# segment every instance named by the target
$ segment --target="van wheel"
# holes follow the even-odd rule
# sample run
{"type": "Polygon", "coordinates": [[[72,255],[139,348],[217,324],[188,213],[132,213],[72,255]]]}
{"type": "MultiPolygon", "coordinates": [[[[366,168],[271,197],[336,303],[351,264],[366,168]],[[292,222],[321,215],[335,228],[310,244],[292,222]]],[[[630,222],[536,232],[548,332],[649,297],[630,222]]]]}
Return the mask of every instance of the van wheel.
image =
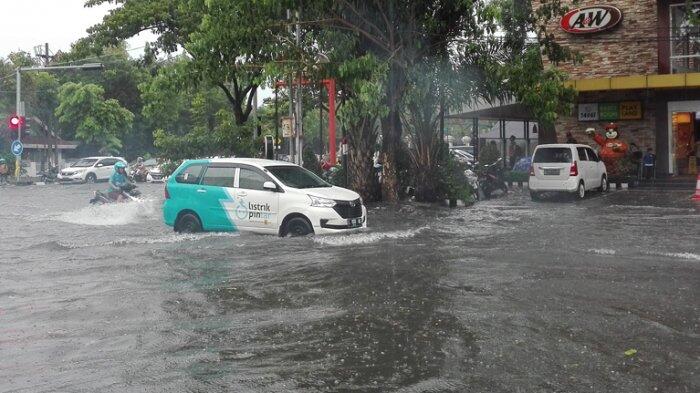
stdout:
{"type": "Polygon", "coordinates": [[[586,194],[584,182],[582,181],[581,181],[578,186],[577,190],[576,195],[578,199],[584,199],[586,194]]]}
{"type": "Polygon", "coordinates": [[[532,191],[530,192],[531,200],[533,201],[537,201],[541,200],[541,194],[538,192],[532,191]]]}
{"type": "Polygon", "coordinates": [[[296,217],[289,220],[286,226],[285,232],[283,236],[293,236],[291,237],[305,236],[313,233],[313,229],[307,220],[300,217],[296,217]]]}
{"type": "Polygon", "coordinates": [[[97,180],[97,178],[95,174],[93,173],[88,173],[85,179],[86,183],[95,183],[97,180]]]}
{"type": "Polygon", "coordinates": [[[609,189],[609,184],[606,176],[604,174],[602,177],[601,185],[599,189],[600,192],[603,193],[607,192],[609,189]]]}
{"type": "Polygon", "coordinates": [[[202,231],[202,227],[201,223],[199,219],[196,215],[190,213],[186,213],[181,216],[177,221],[174,228],[176,232],[181,233],[196,233],[202,231]]]}

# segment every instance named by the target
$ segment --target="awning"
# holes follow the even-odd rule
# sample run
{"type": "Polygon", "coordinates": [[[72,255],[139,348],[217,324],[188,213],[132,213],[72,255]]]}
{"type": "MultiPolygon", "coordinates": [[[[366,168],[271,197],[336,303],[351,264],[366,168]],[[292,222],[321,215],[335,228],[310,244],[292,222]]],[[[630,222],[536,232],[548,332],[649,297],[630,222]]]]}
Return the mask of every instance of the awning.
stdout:
{"type": "Polygon", "coordinates": [[[570,80],[564,84],[580,92],[593,91],[622,90],[651,89],[690,88],[700,88],[700,73],[678,73],[680,74],[646,75],[640,75],[624,76],[604,78],[598,78],[570,80]]]}
{"type": "Polygon", "coordinates": [[[531,112],[523,103],[514,103],[505,105],[483,109],[457,114],[446,115],[445,118],[460,119],[500,120],[511,121],[526,121],[534,119],[531,112]]]}

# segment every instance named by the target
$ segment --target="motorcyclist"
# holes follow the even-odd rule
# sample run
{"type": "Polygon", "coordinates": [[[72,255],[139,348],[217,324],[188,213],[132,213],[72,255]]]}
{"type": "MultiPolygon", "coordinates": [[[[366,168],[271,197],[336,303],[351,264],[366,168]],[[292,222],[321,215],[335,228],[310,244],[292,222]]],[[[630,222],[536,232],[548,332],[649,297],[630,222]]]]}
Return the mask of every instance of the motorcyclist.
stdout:
{"type": "Polygon", "coordinates": [[[122,191],[129,183],[126,171],[126,165],[123,161],[118,161],[114,166],[114,171],[109,179],[109,187],[108,194],[111,199],[121,202],[124,198],[122,191]]]}
{"type": "Polygon", "coordinates": [[[6,162],[4,158],[0,158],[0,184],[3,184],[7,182],[7,178],[9,170],[8,169],[6,162]]]}

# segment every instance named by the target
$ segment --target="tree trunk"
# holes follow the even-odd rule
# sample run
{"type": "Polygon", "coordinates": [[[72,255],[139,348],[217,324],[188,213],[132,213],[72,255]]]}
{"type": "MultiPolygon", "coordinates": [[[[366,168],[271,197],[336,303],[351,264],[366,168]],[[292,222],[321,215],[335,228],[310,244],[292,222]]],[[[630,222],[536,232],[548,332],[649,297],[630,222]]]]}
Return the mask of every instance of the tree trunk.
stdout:
{"type": "Polygon", "coordinates": [[[374,172],[373,161],[373,151],[372,147],[373,143],[368,143],[371,141],[361,140],[358,145],[351,148],[349,158],[349,165],[351,178],[350,183],[351,188],[360,194],[365,201],[374,201],[378,200],[378,183],[374,172]]]}
{"type": "Polygon", "coordinates": [[[417,202],[436,202],[438,194],[438,177],[435,172],[435,168],[431,165],[423,165],[422,168],[417,168],[415,175],[415,197],[417,202]]]}
{"type": "Polygon", "coordinates": [[[539,129],[538,142],[539,144],[552,143],[557,143],[557,137],[555,127],[553,123],[541,121],[539,124],[539,129]]]}
{"type": "Polygon", "coordinates": [[[400,91],[402,78],[401,71],[397,65],[392,64],[390,68],[387,83],[387,105],[389,112],[387,116],[382,119],[382,163],[383,167],[382,196],[383,200],[393,203],[397,203],[399,199],[399,185],[397,159],[400,147],[402,130],[400,118],[400,91]]]}

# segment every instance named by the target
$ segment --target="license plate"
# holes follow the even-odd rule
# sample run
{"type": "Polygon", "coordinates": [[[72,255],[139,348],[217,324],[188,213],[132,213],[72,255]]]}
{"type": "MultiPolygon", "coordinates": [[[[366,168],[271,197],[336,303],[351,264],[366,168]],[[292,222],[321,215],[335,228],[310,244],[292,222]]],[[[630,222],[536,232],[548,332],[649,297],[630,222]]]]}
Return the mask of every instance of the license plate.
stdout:
{"type": "Polygon", "coordinates": [[[559,175],[560,173],[560,169],[544,169],[543,171],[544,175],[559,175]]]}
{"type": "Polygon", "coordinates": [[[362,218],[358,218],[354,219],[348,219],[348,225],[350,228],[354,228],[362,226],[363,220],[362,218]]]}

